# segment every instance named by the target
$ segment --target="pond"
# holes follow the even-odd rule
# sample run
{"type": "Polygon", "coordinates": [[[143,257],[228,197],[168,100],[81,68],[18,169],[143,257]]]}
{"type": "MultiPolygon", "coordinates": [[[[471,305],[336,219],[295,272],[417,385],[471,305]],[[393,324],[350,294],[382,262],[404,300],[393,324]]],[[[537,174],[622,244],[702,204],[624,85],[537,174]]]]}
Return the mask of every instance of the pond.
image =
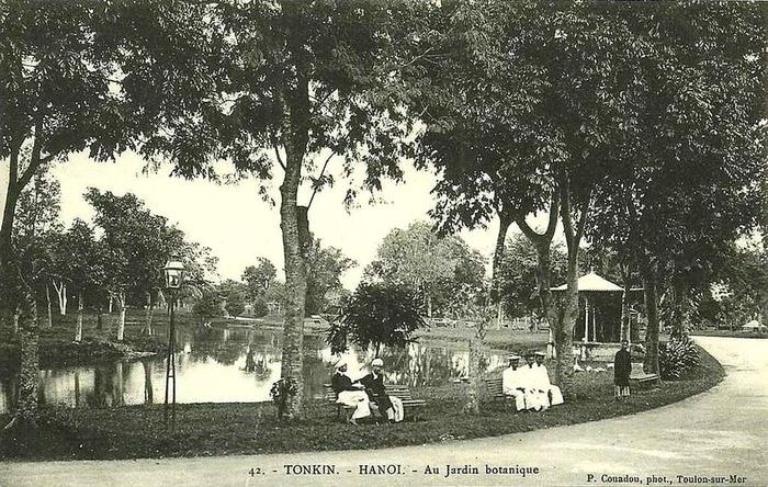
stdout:
{"type": "MultiPolygon", "coordinates": [[[[271,386],[280,376],[281,330],[255,330],[244,328],[179,330],[177,359],[177,403],[232,402],[251,402],[268,401],[271,386]],[[249,346],[254,349],[256,372],[245,372],[246,355],[249,346]]],[[[163,403],[166,367],[163,355],[132,361],[120,361],[81,366],[66,366],[42,369],[39,374],[39,394],[41,404],[60,404],[72,407],[103,407],[144,404],[163,403]]],[[[447,384],[467,375],[468,352],[465,343],[433,342],[423,339],[404,350],[384,349],[382,353],[388,381],[414,386],[447,384]]],[[[337,357],[332,355],[322,336],[306,335],[304,341],[304,368],[305,398],[323,393],[323,383],[328,383],[337,357]]],[[[367,372],[366,366],[373,358],[372,352],[352,350],[347,354],[350,374],[354,378],[367,372]]],[[[16,390],[15,377],[0,376],[0,413],[7,412],[14,402],[16,390]]],[[[485,368],[495,368],[504,361],[504,351],[490,351],[483,362],[485,368]]],[[[154,332],[161,336],[168,331],[158,329],[154,332]]]]}

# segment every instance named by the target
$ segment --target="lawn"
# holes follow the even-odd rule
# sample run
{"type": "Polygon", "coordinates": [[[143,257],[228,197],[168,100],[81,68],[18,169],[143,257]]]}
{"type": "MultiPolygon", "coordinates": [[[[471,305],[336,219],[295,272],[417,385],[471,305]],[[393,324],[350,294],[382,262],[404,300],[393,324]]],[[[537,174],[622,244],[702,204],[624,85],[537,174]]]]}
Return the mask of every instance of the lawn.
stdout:
{"type": "Polygon", "coordinates": [[[335,421],[333,408],[314,400],[308,402],[305,419],[290,423],[280,422],[275,417],[274,407],[268,403],[212,404],[178,405],[177,429],[169,434],[163,427],[163,406],[136,406],[107,409],[45,409],[40,429],[4,439],[0,448],[0,458],[41,460],[64,459],[110,459],[152,457],[220,455],[377,448],[438,442],[498,435],[590,421],[634,413],[668,404],[709,389],[723,378],[724,372],[719,363],[702,349],[702,366],[684,379],[664,382],[658,387],[635,391],[629,400],[617,403],[613,398],[612,376],[607,373],[577,374],[575,378],[577,396],[566,403],[542,413],[516,413],[500,404],[485,402],[480,416],[463,416],[462,407],[466,384],[452,384],[441,387],[413,389],[414,396],[425,398],[429,404],[419,421],[408,421],[397,424],[371,424],[355,426],[335,421]]]}
{"type": "Polygon", "coordinates": [[[689,332],[693,336],[708,336],[715,337],[738,338],[753,338],[764,339],[768,338],[768,332],[753,331],[709,329],[711,330],[696,330],[689,332]]]}
{"type": "MultiPolygon", "coordinates": [[[[501,329],[488,329],[485,339],[485,345],[491,348],[505,350],[545,349],[549,338],[548,332],[544,331],[532,332],[525,330],[501,329]]],[[[461,328],[434,327],[427,329],[417,331],[416,336],[431,340],[463,341],[467,341],[474,337],[475,331],[473,328],[461,328]]]]}

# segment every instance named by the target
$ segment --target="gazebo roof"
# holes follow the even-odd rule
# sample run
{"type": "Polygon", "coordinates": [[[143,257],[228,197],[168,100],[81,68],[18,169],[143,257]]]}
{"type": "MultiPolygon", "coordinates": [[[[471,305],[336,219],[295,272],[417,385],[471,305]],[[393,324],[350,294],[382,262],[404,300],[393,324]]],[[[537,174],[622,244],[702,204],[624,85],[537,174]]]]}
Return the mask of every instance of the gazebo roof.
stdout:
{"type": "MultiPolygon", "coordinates": [[[[591,272],[578,279],[578,292],[621,292],[624,290],[621,287],[607,280],[593,272],[591,272]]],[[[567,288],[567,284],[563,284],[563,285],[551,288],[551,291],[565,291],[567,288]]]]}

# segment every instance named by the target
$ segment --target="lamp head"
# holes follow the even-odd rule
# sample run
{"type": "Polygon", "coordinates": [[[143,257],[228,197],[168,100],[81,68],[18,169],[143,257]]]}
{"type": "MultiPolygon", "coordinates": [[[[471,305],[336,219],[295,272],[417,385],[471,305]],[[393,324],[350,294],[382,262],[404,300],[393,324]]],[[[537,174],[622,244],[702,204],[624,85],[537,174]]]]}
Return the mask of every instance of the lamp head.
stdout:
{"type": "Polygon", "coordinates": [[[172,257],[166,264],[164,268],[165,282],[167,289],[177,290],[180,289],[183,281],[184,267],[180,260],[172,257]]]}

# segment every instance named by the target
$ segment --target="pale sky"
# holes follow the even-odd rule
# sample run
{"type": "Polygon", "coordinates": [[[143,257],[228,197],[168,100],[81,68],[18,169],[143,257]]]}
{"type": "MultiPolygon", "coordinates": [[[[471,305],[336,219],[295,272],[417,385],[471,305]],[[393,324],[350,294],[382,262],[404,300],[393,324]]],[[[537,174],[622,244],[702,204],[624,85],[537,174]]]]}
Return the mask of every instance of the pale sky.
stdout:
{"type": "MultiPolygon", "coordinates": [[[[92,186],[121,195],[127,192],[135,193],[155,213],[166,217],[184,231],[190,239],[210,247],[219,258],[219,277],[238,279],[246,266],[255,263],[257,257],[266,257],[276,265],[282,278],[283,259],[278,208],[272,207],[259,198],[256,181],[249,180],[230,185],[221,185],[204,180],[189,181],[169,176],[170,167],[162,168],[159,173],[146,175],[141,173],[145,163],[136,154],[126,154],[113,163],[96,163],[82,153],[55,167],[52,172],[60,182],[62,191],[62,218],[67,226],[75,216],[90,222],[92,211],[82,196],[88,186],[92,186]]],[[[381,196],[386,202],[370,206],[366,196],[360,197],[359,206],[347,212],[342,203],[347,185],[338,179],[336,186],[317,195],[310,210],[310,230],[327,246],[336,246],[360,264],[341,277],[346,288],[355,289],[364,268],[374,257],[378,246],[386,234],[394,228],[401,228],[418,219],[427,220],[427,212],[433,205],[433,198],[430,194],[435,176],[429,173],[416,171],[411,164],[403,161],[406,182],[402,184],[385,183],[381,196]]],[[[492,254],[499,222],[493,221],[489,227],[460,234],[469,244],[488,258],[492,254]]],[[[307,204],[309,197],[309,190],[299,195],[299,204],[307,204]]],[[[277,183],[272,190],[273,197],[279,202],[277,183]]]]}

